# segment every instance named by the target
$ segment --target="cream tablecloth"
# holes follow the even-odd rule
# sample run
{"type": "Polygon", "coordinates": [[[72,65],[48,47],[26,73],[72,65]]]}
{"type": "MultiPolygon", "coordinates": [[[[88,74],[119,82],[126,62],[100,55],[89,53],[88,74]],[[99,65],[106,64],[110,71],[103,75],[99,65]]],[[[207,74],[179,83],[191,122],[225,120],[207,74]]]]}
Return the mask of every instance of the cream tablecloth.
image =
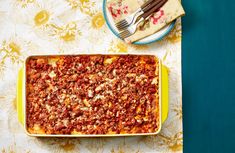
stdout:
{"type": "Polygon", "coordinates": [[[137,153],[166,152],[182,152],[183,139],[182,126],[182,108],[181,85],[181,23],[178,19],[175,29],[168,36],[161,41],[150,45],[140,46],[128,45],[114,37],[105,24],[102,14],[102,0],[0,0],[0,151],[4,153],[24,153],[28,152],[33,153],[49,153],[53,152],[57,153],[61,152],[76,153],[96,152],[101,153],[137,153]],[[16,81],[19,68],[23,65],[23,61],[28,55],[37,54],[58,54],[102,53],[149,53],[158,55],[169,69],[170,85],[170,106],[169,117],[162,127],[162,131],[156,136],[123,137],[119,138],[34,138],[26,135],[22,127],[17,120],[16,105],[16,81]]]}

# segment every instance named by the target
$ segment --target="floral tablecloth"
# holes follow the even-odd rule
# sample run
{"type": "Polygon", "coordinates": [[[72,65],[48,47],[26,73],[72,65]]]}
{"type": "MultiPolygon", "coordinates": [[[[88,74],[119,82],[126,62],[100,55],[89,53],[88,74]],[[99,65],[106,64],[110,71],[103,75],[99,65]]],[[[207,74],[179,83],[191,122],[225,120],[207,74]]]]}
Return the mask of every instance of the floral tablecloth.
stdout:
{"type": "Polygon", "coordinates": [[[183,141],[182,122],[181,72],[181,22],[178,20],[175,27],[171,33],[161,41],[148,45],[140,46],[128,45],[114,37],[106,25],[102,13],[102,0],[0,0],[0,132],[0,151],[4,153],[12,152],[19,153],[24,153],[28,152],[35,153],[53,152],[96,153],[108,152],[113,153],[134,153],[169,152],[182,152],[183,141]],[[83,53],[149,53],[158,55],[169,69],[170,85],[170,109],[167,120],[163,125],[161,132],[155,136],[124,137],[116,138],[36,138],[27,136],[24,132],[22,125],[17,121],[16,102],[16,83],[18,70],[23,64],[24,59],[29,55],[36,54],[80,54],[83,53]]]}

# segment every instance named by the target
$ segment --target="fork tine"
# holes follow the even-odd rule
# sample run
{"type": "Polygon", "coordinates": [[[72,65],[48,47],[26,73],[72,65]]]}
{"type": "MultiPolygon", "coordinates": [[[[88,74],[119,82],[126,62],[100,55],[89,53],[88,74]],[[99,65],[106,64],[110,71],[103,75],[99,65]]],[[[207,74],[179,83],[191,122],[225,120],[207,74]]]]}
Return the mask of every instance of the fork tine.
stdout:
{"type": "Polygon", "coordinates": [[[125,25],[127,26],[118,27],[116,28],[120,31],[122,31],[128,28],[129,25],[125,25]]]}
{"type": "Polygon", "coordinates": [[[123,20],[122,21],[117,23],[117,25],[129,24],[127,23],[129,22],[125,19],[123,20]]]}
{"type": "Polygon", "coordinates": [[[129,24],[126,20],[122,22],[123,23],[117,24],[116,25],[117,28],[121,28],[129,25],[129,24]]]}
{"type": "Polygon", "coordinates": [[[125,28],[126,27],[130,25],[127,23],[122,25],[116,26],[119,30],[120,27],[120,30],[125,28]]]}
{"type": "Polygon", "coordinates": [[[126,30],[124,31],[119,34],[121,38],[125,38],[131,35],[131,34],[129,30],[126,30]]]}
{"type": "Polygon", "coordinates": [[[124,31],[119,34],[119,35],[121,38],[125,38],[125,32],[127,31],[124,31]]]}
{"type": "Polygon", "coordinates": [[[129,24],[123,24],[125,25],[116,26],[119,31],[120,31],[128,27],[129,26],[131,25],[129,24]]]}
{"type": "Polygon", "coordinates": [[[115,25],[119,26],[117,25],[127,24],[129,23],[125,20],[127,19],[124,19],[122,20],[115,24],[115,25]]]}

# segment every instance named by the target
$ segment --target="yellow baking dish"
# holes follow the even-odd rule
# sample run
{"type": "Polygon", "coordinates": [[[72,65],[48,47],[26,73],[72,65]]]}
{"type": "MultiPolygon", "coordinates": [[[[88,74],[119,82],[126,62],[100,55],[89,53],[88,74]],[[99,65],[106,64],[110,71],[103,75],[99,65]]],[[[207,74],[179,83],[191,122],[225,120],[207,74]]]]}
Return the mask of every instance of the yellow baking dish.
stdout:
{"type": "MultiPolygon", "coordinates": [[[[102,137],[121,136],[126,136],[145,135],[154,135],[160,132],[161,128],[161,126],[165,121],[167,119],[168,111],[168,72],[166,67],[159,62],[159,78],[160,82],[159,89],[159,101],[161,101],[159,104],[160,114],[159,118],[160,116],[159,122],[160,126],[157,132],[153,133],[147,133],[127,134],[102,134],[96,135],[80,134],[76,135],[60,134],[32,134],[27,131],[26,122],[26,109],[25,90],[26,79],[25,78],[26,71],[25,66],[19,70],[17,82],[17,107],[18,119],[19,121],[23,126],[26,132],[29,136],[46,137],[102,137]]],[[[54,56],[56,55],[51,55],[54,56]]],[[[26,65],[26,60],[25,63],[26,65]]]]}

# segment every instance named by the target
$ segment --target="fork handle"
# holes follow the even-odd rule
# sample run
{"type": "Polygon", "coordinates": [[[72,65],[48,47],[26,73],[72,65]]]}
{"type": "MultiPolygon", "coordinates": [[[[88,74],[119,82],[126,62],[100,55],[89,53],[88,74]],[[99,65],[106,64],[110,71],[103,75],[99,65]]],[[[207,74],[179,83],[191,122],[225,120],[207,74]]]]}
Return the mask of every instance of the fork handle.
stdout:
{"type": "Polygon", "coordinates": [[[159,10],[167,1],[168,0],[161,0],[161,2],[156,5],[149,10],[140,16],[143,17],[145,19],[155,12],[159,10]]]}
{"type": "Polygon", "coordinates": [[[148,1],[148,2],[145,2],[148,3],[145,7],[142,8],[142,10],[143,12],[146,12],[159,3],[163,0],[150,0],[151,2],[148,1]],[[148,2],[149,2],[149,3],[148,2]]]}
{"type": "Polygon", "coordinates": [[[149,0],[141,6],[142,11],[146,6],[147,6],[153,1],[155,0],[149,0]]]}

